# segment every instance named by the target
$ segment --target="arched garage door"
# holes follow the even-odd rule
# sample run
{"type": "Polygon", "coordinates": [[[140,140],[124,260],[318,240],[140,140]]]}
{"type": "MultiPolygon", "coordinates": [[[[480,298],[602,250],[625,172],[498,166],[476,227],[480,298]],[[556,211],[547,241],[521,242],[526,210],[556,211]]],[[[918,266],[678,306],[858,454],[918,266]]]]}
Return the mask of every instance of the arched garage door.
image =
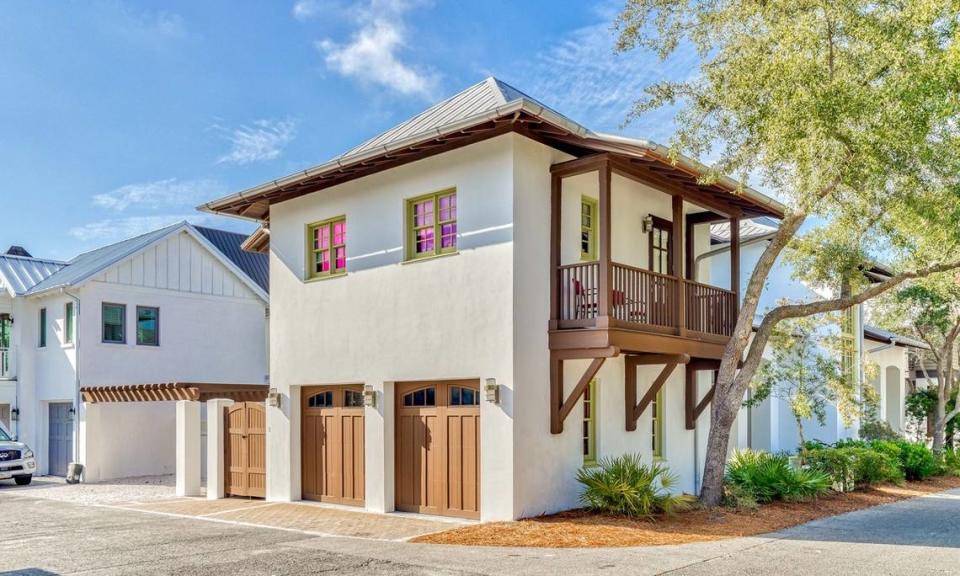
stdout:
{"type": "Polygon", "coordinates": [[[405,511],[479,519],[480,464],[479,459],[480,444],[479,381],[463,381],[406,383],[398,385],[396,417],[396,509],[405,511]]]}
{"type": "Polygon", "coordinates": [[[302,495],[303,499],[360,506],[364,505],[364,408],[362,386],[323,386],[319,387],[306,387],[302,390],[301,453],[302,483],[302,495]]]}

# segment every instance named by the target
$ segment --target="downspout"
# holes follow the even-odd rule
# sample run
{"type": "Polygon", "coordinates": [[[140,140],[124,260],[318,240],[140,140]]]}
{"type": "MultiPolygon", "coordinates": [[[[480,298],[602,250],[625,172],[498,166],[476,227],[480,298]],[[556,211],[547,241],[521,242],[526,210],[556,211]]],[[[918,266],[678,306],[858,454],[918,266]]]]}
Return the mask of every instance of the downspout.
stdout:
{"type": "Polygon", "coordinates": [[[81,351],[80,308],[80,301],[79,297],[69,292],[65,288],[61,288],[61,293],[71,298],[75,302],[74,311],[73,334],[75,358],[75,408],[76,412],[75,419],[75,423],[74,462],[79,463],[81,454],[80,447],[81,435],[80,422],[82,407],[80,388],[81,381],[80,368],[81,351]]]}

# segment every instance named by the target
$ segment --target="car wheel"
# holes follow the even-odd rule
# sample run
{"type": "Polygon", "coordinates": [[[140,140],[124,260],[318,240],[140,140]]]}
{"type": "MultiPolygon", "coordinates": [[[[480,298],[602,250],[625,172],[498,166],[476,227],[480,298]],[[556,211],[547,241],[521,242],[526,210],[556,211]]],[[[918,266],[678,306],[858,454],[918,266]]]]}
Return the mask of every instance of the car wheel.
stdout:
{"type": "Polygon", "coordinates": [[[22,486],[31,484],[32,479],[32,475],[27,475],[25,476],[17,476],[14,478],[17,485],[21,485],[22,486]]]}

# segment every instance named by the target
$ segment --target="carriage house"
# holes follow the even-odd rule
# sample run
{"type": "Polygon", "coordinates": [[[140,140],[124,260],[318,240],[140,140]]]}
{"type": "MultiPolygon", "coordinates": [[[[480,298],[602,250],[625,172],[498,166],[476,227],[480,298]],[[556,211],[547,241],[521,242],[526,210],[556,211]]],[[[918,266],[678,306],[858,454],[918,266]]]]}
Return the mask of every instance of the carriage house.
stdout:
{"type": "MultiPolygon", "coordinates": [[[[739,266],[739,220],[756,216],[781,217],[782,205],[727,178],[701,185],[702,166],[688,159],[669,160],[666,149],[653,143],[592,132],[495,78],[488,78],[329,162],[204,205],[203,210],[261,220],[261,228],[246,241],[247,249],[270,252],[272,384],[280,399],[267,408],[267,499],[315,499],[385,512],[397,510],[492,520],[518,518],[572,507],[578,500],[577,470],[604,457],[633,452],[664,462],[681,477],[679,489],[695,493],[703,455],[713,374],[737,315],[739,266]],[[710,258],[710,225],[732,223],[729,271],[712,282],[710,258]]],[[[746,424],[737,422],[737,437],[746,439],[746,424]]]]}

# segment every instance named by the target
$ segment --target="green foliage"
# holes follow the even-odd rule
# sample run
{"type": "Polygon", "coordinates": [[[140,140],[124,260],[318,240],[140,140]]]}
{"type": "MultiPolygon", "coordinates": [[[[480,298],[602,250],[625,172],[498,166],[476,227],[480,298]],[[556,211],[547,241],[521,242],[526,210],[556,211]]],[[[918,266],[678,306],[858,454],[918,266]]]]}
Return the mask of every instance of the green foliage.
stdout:
{"type": "Polygon", "coordinates": [[[795,469],[790,465],[788,457],[783,454],[771,454],[763,451],[741,450],[734,453],[727,466],[725,481],[727,496],[735,499],[749,496],[753,501],[762,503],[777,500],[797,501],[809,499],[826,493],[830,487],[830,478],[822,472],[809,469],[795,469]]]}
{"type": "Polygon", "coordinates": [[[926,445],[904,441],[886,441],[878,440],[869,444],[873,450],[884,453],[897,461],[904,475],[907,480],[922,480],[937,474],[941,469],[934,454],[926,445]]]}
{"type": "Polygon", "coordinates": [[[671,473],[667,467],[658,463],[646,466],[638,454],[627,454],[614,458],[604,458],[599,461],[597,466],[586,467],[578,470],[577,479],[585,488],[581,500],[586,507],[597,512],[621,514],[633,517],[653,518],[655,514],[661,513],[672,514],[689,508],[695,500],[692,496],[671,494],[668,490],[677,482],[677,476],[671,473]]]}
{"type": "Polygon", "coordinates": [[[944,450],[941,471],[945,475],[960,476],[960,451],[952,447],[944,450]]]}
{"type": "Polygon", "coordinates": [[[919,428],[928,416],[935,410],[937,401],[937,390],[933,387],[916,391],[907,395],[905,399],[905,412],[906,416],[915,426],[919,428]]]}
{"type": "Polygon", "coordinates": [[[903,439],[886,421],[878,420],[869,420],[862,423],[859,430],[859,435],[861,439],[868,441],[878,440],[897,441],[903,439]]]}
{"type": "Polygon", "coordinates": [[[810,467],[829,475],[835,486],[839,486],[843,492],[889,482],[896,483],[902,482],[903,474],[896,459],[885,453],[876,451],[866,447],[851,446],[839,448],[823,448],[810,451],[806,457],[810,467]]]}

